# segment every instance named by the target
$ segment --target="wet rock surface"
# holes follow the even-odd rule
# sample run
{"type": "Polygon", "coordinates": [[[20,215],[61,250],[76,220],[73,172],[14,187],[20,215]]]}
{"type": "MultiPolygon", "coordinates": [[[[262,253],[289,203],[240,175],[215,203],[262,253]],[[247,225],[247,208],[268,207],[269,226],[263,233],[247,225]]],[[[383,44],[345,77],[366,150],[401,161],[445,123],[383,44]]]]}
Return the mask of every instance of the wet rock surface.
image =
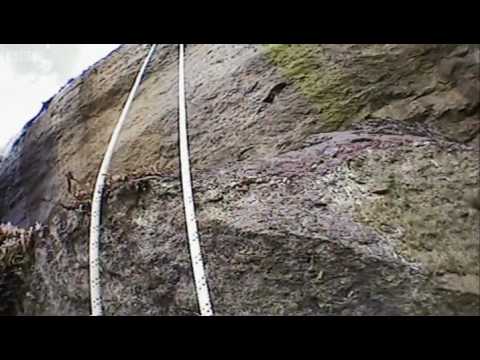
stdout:
{"type": "MultiPolygon", "coordinates": [[[[351,315],[480,314],[480,213],[465,200],[465,194],[478,191],[479,171],[479,48],[471,45],[188,45],[186,49],[186,77],[191,160],[199,231],[215,313],[222,315],[351,315]]],[[[35,242],[35,260],[28,278],[29,294],[21,298],[24,314],[88,315],[88,247],[89,197],[104,150],[147,47],[127,44],[54,96],[45,114],[30,128],[9,157],[0,163],[0,220],[24,226],[39,222],[49,227],[48,235],[35,242]],[[71,172],[76,180],[68,184],[66,173],[71,172]]],[[[104,218],[102,245],[102,276],[106,314],[113,315],[194,315],[198,313],[188,252],[179,175],[177,139],[177,48],[173,45],[159,45],[135,101],[116,153],[104,218]]]]}

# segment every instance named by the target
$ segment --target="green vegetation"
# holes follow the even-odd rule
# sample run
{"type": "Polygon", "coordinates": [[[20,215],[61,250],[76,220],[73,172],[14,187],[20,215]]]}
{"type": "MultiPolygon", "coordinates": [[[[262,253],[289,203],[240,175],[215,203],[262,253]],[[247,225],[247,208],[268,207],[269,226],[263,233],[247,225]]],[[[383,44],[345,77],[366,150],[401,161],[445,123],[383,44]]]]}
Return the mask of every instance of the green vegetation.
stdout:
{"type": "Polygon", "coordinates": [[[321,114],[323,119],[321,126],[321,131],[334,131],[342,127],[345,121],[350,120],[359,114],[363,106],[358,97],[354,96],[353,85],[348,76],[339,66],[330,62],[321,47],[317,45],[287,44],[274,44],[265,46],[267,55],[286,77],[293,81],[321,114]]]}

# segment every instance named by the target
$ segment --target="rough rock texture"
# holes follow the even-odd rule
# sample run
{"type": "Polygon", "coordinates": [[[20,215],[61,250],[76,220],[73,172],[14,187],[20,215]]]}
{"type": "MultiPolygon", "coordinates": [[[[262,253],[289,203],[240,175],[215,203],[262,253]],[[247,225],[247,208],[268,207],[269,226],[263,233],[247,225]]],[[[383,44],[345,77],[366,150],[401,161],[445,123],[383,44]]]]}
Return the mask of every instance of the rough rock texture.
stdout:
{"type": "Polygon", "coordinates": [[[14,315],[23,311],[23,300],[29,288],[30,283],[29,276],[32,266],[34,253],[33,250],[35,240],[43,235],[43,231],[41,226],[32,227],[27,230],[15,227],[10,224],[0,225],[0,316],[10,315],[14,315]]]}
{"type": "MultiPolygon", "coordinates": [[[[480,213],[468,205],[468,197],[479,190],[480,48],[472,45],[197,45],[186,47],[186,73],[190,150],[199,228],[212,298],[217,315],[303,315],[480,314],[480,213]]],[[[89,197],[106,145],[148,46],[126,44],[62,89],[29,126],[10,154],[0,165],[0,220],[28,227],[38,221],[47,226],[48,234],[35,242],[35,260],[28,277],[29,290],[17,300],[23,303],[22,314],[88,315],[88,245],[89,197]]],[[[106,314],[116,315],[189,315],[198,313],[190,268],[179,179],[177,136],[177,48],[173,45],[159,45],[135,100],[114,159],[113,174],[105,208],[102,256],[106,314]]]]}

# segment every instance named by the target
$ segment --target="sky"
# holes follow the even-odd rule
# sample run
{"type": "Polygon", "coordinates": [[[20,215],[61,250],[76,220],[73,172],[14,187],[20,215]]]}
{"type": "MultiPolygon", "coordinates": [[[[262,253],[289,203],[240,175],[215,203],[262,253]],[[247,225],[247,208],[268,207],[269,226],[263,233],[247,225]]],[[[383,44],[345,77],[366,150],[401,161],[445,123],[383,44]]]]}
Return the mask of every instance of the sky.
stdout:
{"type": "Polygon", "coordinates": [[[36,115],[41,108],[42,102],[51,98],[70,79],[78,76],[91,65],[105,56],[121,44],[0,44],[0,150],[4,147],[6,143],[20,132],[24,124],[36,115]]]}

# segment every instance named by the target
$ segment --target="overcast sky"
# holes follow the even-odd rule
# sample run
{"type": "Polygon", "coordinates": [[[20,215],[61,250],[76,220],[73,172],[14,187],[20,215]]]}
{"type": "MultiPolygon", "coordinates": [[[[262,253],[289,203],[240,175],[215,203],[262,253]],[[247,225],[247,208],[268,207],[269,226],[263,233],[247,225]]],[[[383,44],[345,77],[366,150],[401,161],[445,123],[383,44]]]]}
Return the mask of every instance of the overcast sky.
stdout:
{"type": "Polygon", "coordinates": [[[37,114],[41,107],[42,101],[46,101],[52,96],[71,78],[75,78],[91,65],[119,46],[118,44],[0,44],[0,149],[14,136],[20,131],[24,124],[37,114]]]}

